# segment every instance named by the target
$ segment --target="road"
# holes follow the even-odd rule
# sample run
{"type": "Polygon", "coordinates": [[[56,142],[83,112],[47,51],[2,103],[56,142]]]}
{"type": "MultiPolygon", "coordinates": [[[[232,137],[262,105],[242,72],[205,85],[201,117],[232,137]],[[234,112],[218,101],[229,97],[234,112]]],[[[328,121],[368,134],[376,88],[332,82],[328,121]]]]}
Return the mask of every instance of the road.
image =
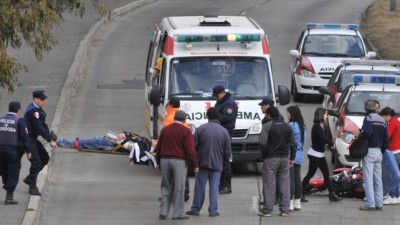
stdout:
{"type": "MultiPolygon", "coordinates": [[[[295,46],[298,37],[306,22],[336,22],[357,23],[363,11],[371,1],[354,0],[350,1],[252,1],[188,1],[164,0],[145,6],[112,22],[97,36],[90,49],[87,76],[80,86],[70,113],[65,117],[59,133],[59,137],[70,138],[81,136],[103,135],[107,130],[132,130],[145,135],[143,120],[143,76],[148,42],[153,28],[153,24],[159,22],[162,17],[170,15],[203,15],[207,14],[232,15],[242,14],[253,17],[265,28],[270,37],[275,83],[289,85],[289,50],[295,46]]],[[[159,173],[152,168],[144,166],[129,166],[126,157],[94,154],[80,153],[73,150],[59,149],[53,156],[53,165],[48,179],[49,185],[43,197],[43,202],[38,224],[173,224],[172,220],[158,221],[159,173]]],[[[250,171],[238,171],[233,179],[233,195],[220,196],[220,217],[212,219],[212,224],[281,224],[283,219],[285,224],[366,224],[379,222],[383,224],[392,224],[400,217],[395,214],[396,207],[385,207],[383,212],[373,213],[359,212],[358,208],[363,202],[353,199],[348,199],[339,203],[330,203],[326,195],[309,197],[311,202],[304,204],[302,212],[296,212],[285,218],[280,218],[274,214],[272,218],[265,219],[257,216],[257,198],[259,194],[260,182],[259,177],[250,171]]],[[[311,128],[312,112],[321,104],[315,100],[300,104],[307,123],[311,128]]],[[[204,210],[202,216],[181,223],[202,224],[211,222],[204,210]]],[[[307,141],[305,149],[310,147],[307,141]]],[[[307,167],[303,166],[304,175],[307,167]]],[[[280,111],[284,112],[285,106],[280,111]]],[[[186,207],[191,207],[189,202],[186,207]]]]}

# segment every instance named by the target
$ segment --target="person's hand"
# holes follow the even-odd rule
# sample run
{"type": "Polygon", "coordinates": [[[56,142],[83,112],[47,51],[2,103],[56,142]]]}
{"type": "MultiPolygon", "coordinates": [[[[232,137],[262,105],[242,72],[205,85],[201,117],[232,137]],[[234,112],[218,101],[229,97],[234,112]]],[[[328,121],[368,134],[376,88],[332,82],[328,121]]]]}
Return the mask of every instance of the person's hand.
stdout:
{"type": "Polygon", "coordinates": [[[289,160],[289,167],[293,167],[294,165],[294,161],[293,160],[289,160]]]}
{"type": "Polygon", "coordinates": [[[26,153],[27,159],[30,160],[32,156],[32,153],[26,153]]]}
{"type": "Polygon", "coordinates": [[[57,148],[58,147],[57,143],[53,140],[51,140],[50,145],[52,148],[57,148]]]}
{"type": "Polygon", "coordinates": [[[197,167],[194,169],[194,173],[197,174],[199,171],[199,167],[197,167]]]}

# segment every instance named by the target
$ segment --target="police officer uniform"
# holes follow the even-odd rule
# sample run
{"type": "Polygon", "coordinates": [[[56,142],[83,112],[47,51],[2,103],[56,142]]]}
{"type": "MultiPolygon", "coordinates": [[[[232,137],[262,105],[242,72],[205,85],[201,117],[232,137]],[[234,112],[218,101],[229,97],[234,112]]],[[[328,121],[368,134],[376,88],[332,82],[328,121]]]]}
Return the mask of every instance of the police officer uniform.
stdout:
{"type": "Polygon", "coordinates": [[[17,113],[21,109],[21,105],[18,101],[13,101],[9,103],[9,113],[2,117],[0,117],[0,169],[2,172],[2,177],[3,187],[7,192],[5,203],[6,205],[17,204],[18,202],[14,200],[13,195],[15,189],[18,183],[19,179],[19,174],[21,166],[21,157],[24,153],[24,149],[28,154],[30,152],[29,145],[28,135],[26,127],[24,120],[19,117],[17,113]]]}
{"type": "Polygon", "coordinates": [[[41,195],[36,185],[37,176],[42,169],[48,164],[49,160],[49,155],[47,151],[44,147],[42,143],[38,140],[38,136],[42,136],[46,141],[51,142],[52,140],[49,129],[46,123],[46,113],[40,106],[35,103],[35,98],[39,99],[43,101],[48,97],[43,90],[39,90],[32,93],[34,102],[30,103],[27,108],[24,115],[24,119],[26,123],[29,135],[29,139],[32,155],[30,162],[31,162],[30,172],[28,176],[23,180],[29,187],[29,193],[32,195],[41,195]]]}
{"type": "MultiPolygon", "coordinates": [[[[229,92],[226,92],[222,99],[216,102],[215,106],[218,110],[220,114],[219,119],[220,123],[228,132],[231,138],[235,127],[236,120],[238,111],[238,107],[235,101],[229,92]]],[[[232,174],[230,161],[227,162],[223,162],[223,170],[221,174],[220,184],[219,191],[220,194],[227,194],[232,192],[231,185],[231,180],[232,174]]],[[[225,92],[225,87],[217,85],[213,89],[213,97],[217,97],[219,93],[225,92]]]]}

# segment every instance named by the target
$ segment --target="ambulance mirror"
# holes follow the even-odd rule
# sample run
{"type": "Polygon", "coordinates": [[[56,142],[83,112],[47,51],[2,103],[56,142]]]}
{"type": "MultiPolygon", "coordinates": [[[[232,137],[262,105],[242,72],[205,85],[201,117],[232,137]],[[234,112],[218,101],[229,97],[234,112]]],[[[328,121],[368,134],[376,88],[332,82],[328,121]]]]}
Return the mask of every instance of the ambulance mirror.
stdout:
{"type": "Polygon", "coordinates": [[[152,90],[150,92],[150,102],[153,106],[158,107],[160,105],[161,101],[161,95],[160,88],[157,84],[156,86],[153,86],[152,90]]]}
{"type": "Polygon", "coordinates": [[[286,86],[280,85],[278,85],[278,90],[277,103],[278,101],[280,105],[285,105],[289,103],[291,98],[289,90],[286,86]]]}

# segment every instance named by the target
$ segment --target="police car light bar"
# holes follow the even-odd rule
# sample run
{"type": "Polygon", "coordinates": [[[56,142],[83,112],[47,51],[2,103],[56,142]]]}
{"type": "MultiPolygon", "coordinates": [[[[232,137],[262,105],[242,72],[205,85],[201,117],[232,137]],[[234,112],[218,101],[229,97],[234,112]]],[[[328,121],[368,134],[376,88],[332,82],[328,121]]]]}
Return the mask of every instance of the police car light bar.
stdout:
{"type": "Polygon", "coordinates": [[[307,29],[358,29],[358,24],[338,24],[320,23],[307,23],[307,29]]]}
{"type": "Polygon", "coordinates": [[[361,74],[357,74],[353,76],[353,79],[354,83],[377,83],[396,84],[400,84],[400,76],[392,75],[373,75],[361,74]]]}
{"type": "Polygon", "coordinates": [[[376,66],[400,66],[400,61],[386,60],[357,60],[345,59],[347,60],[342,60],[341,63],[347,65],[359,65],[376,66]]]}
{"type": "Polygon", "coordinates": [[[259,34],[230,34],[226,35],[175,35],[174,37],[175,41],[180,42],[232,42],[257,42],[261,41],[261,35],[259,34]]]}

